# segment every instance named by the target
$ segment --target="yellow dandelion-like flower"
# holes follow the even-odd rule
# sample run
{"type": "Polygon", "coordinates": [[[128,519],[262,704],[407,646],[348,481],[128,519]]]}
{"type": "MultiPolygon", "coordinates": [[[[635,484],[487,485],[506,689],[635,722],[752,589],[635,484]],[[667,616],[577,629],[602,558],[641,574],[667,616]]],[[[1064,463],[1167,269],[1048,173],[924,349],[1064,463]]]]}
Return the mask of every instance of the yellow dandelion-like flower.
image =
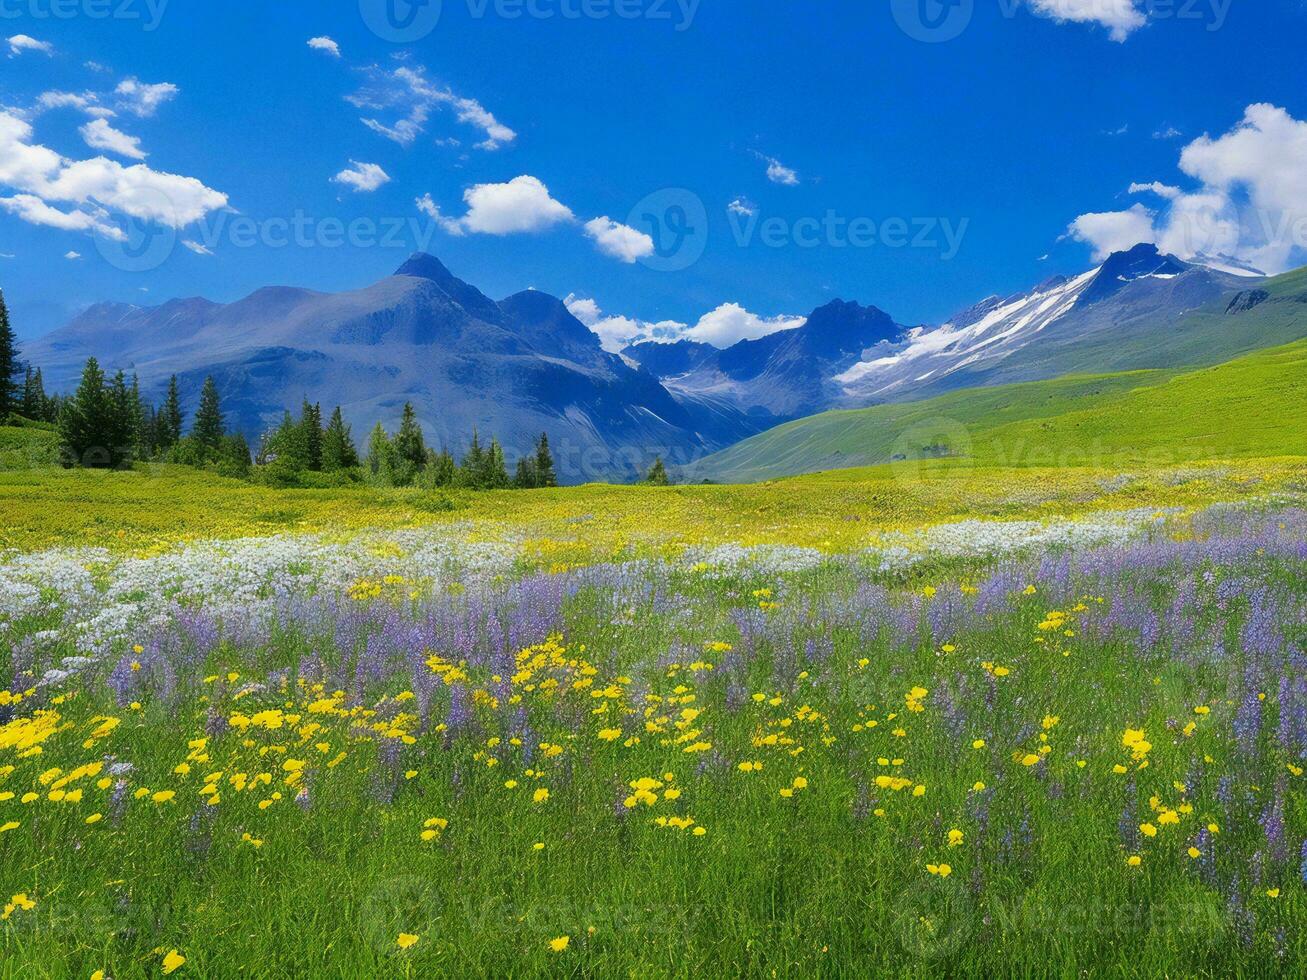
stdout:
{"type": "Polygon", "coordinates": [[[186,962],[186,958],[182,955],[174,948],[169,951],[164,957],[162,961],[162,974],[168,975],[176,971],[186,962]]]}
{"type": "Polygon", "coordinates": [[[396,944],[401,950],[406,950],[412,947],[418,943],[420,938],[418,934],[400,933],[397,938],[396,944]]]}
{"type": "Polygon", "coordinates": [[[561,952],[567,949],[570,943],[570,936],[564,935],[549,940],[549,949],[554,952],[561,952]]]}

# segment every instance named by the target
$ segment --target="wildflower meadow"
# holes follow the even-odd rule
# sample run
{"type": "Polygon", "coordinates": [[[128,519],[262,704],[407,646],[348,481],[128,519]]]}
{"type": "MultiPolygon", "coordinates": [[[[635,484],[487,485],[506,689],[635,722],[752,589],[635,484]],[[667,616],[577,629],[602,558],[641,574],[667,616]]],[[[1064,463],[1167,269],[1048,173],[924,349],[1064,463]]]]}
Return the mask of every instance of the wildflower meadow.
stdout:
{"type": "MultiPolygon", "coordinates": [[[[612,531],[612,512],[556,516],[550,530],[504,515],[485,523],[458,511],[423,525],[201,537],[136,548],[61,545],[9,550],[0,573],[0,976],[581,976],[1296,975],[1307,965],[1307,650],[1307,509],[1298,490],[1254,484],[1235,500],[1182,503],[1116,500],[1116,484],[1074,509],[842,526],[835,542],[764,541],[754,495],[738,516],[753,532],[652,547],[612,531]],[[602,554],[586,549],[590,526],[605,528],[602,554]]],[[[680,491],[640,491],[641,521],[680,491]]],[[[781,484],[749,494],[797,494],[781,484]]]]}

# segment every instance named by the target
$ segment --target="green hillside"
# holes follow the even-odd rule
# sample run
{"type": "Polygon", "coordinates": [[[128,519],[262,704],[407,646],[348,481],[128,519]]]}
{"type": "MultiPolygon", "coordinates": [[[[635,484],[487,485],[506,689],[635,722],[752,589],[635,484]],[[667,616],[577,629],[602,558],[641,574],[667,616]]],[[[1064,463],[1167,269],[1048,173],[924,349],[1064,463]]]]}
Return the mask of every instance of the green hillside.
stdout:
{"type": "Polygon", "coordinates": [[[889,462],[898,459],[969,458],[983,464],[1011,466],[1158,464],[1218,457],[1307,455],[1307,339],[1180,375],[1152,370],[962,390],[926,401],[823,414],[777,427],[705,459],[685,477],[723,482],[749,482],[824,470],[889,462]]]}
{"type": "Polygon", "coordinates": [[[36,466],[53,465],[58,459],[59,438],[54,426],[13,417],[9,421],[19,424],[0,425],[0,471],[24,469],[36,466]]]}

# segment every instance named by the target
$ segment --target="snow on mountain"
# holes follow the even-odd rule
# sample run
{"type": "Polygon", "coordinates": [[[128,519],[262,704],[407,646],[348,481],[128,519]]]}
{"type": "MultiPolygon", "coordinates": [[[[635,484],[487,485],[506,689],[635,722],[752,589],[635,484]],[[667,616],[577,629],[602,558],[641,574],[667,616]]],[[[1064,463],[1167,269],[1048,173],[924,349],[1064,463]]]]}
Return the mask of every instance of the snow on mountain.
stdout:
{"type": "Polygon", "coordinates": [[[871,354],[875,355],[848,368],[834,379],[849,395],[864,398],[885,397],[900,389],[938,377],[985,360],[1000,358],[1032,340],[1041,331],[1068,312],[1101,271],[1097,268],[1072,279],[1057,277],[1028,292],[991,305],[993,300],[969,311],[973,319],[964,314],[937,328],[921,327],[910,330],[904,343],[879,345],[871,354]]]}

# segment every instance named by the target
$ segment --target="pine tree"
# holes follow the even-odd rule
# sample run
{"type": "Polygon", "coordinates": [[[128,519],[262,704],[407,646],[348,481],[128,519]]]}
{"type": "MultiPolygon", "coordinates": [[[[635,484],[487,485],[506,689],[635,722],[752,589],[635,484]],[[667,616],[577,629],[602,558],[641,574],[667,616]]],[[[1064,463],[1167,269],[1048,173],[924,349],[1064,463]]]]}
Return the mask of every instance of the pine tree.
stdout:
{"type": "Polygon", "coordinates": [[[103,468],[112,465],[108,445],[110,441],[107,425],[110,415],[110,402],[103,373],[94,357],[87,360],[77,392],[62,405],[59,421],[62,452],[66,466],[80,465],[103,468]]]}
{"type": "Polygon", "coordinates": [[[523,456],[518,459],[513,484],[514,489],[534,489],[539,486],[536,465],[532,457],[523,456]]]}
{"type": "Polygon", "coordinates": [[[646,483],[653,486],[665,486],[669,485],[669,478],[663,462],[660,456],[655,459],[645,479],[646,483]]]}
{"type": "Polygon", "coordinates": [[[506,489],[510,484],[504,453],[502,447],[496,438],[492,438],[491,446],[487,456],[486,468],[483,483],[484,489],[506,489]]]}
{"type": "Polygon", "coordinates": [[[160,450],[166,450],[174,446],[180,441],[183,422],[177,376],[173,375],[170,379],[166,398],[158,414],[159,421],[157,443],[160,450]]]}
{"type": "Polygon", "coordinates": [[[547,433],[542,433],[536,448],[534,467],[536,479],[536,486],[544,488],[557,486],[557,481],[554,464],[549,445],[547,433]]]}
{"type": "Polygon", "coordinates": [[[212,461],[217,459],[225,430],[218,389],[212,376],[206,378],[201,392],[200,401],[193,425],[191,434],[200,450],[204,462],[212,461]]]}
{"type": "Polygon", "coordinates": [[[303,400],[300,423],[305,454],[305,464],[307,469],[315,472],[323,470],[323,435],[320,405],[303,400]]]}
{"type": "Polygon", "coordinates": [[[12,412],[18,412],[20,392],[14,381],[19,369],[16,337],[11,327],[7,308],[2,291],[0,291],[0,424],[12,412]]]}
{"type": "Polygon", "coordinates": [[[47,399],[44,392],[42,376],[40,369],[33,370],[30,365],[26,370],[19,411],[24,417],[36,421],[45,421],[48,413],[47,399]]]}
{"type": "Polygon", "coordinates": [[[443,449],[439,454],[434,454],[428,465],[430,484],[436,487],[452,487],[458,480],[458,468],[452,455],[447,449],[443,449]]]}
{"type": "Polygon", "coordinates": [[[394,470],[394,450],[390,438],[379,421],[369,435],[368,448],[367,469],[376,482],[386,485],[393,484],[395,475],[394,470]]]}
{"type": "Polygon", "coordinates": [[[400,426],[394,440],[394,451],[400,463],[407,466],[415,473],[421,470],[426,465],[426,450],[424,438],[411,402],[406,402],[404,406],[400,426]]]}
{"type": "Polygon", "coordinates": [[[332,472],[355,468],[360,465],[357,450],[353,442],[350,427],[344,423],[341,410],[338,405],[334,410],[328,425],[323,435],[321,453],[323,471],[332,472]]]}
{"type": "Polygon", "coordinates": [[[137,426],[136,411],[136,402],[128,385],[123,370],[118,370],[109,386],[109,400],[107,425],[110,466],[115,467],[131,463],[135,455],[135,439],[137,426]]]}
{"type": "Polygon", "coordinates": [[[136,459],[149,458],[153,452],[153,434],[154,430],[152,412],[141,396],[138,376],[133,374],[131,386],[133,433],[133,442],[136,459]]]}
{"type": "Polygon", "coordinates": [[[486,454],[479,443],[479,436],[476,429],[474,429],[470,446],[461,463],[458,481],[461,485],[476,489],[481,487],[484,477],[486,454]]]}

